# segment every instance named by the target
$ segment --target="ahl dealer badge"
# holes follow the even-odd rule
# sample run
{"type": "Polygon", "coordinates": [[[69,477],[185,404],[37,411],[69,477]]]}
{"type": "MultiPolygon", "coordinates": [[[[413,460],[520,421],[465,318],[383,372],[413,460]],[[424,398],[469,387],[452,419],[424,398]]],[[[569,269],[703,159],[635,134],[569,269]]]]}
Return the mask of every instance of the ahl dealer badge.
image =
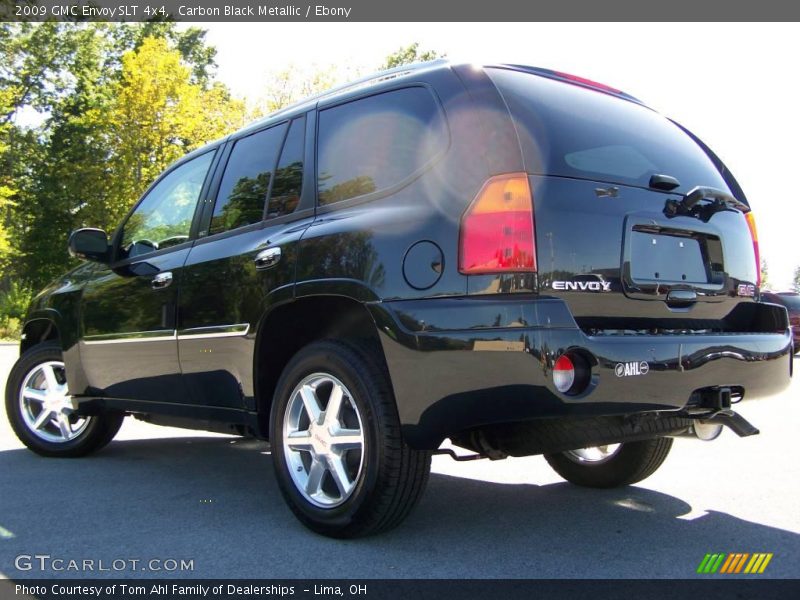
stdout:
{"type": "Polygon", "coordinates": [[[649,364],[645,361],[639,362],[635,361],[633,362],[617,363],[615,367],[615,373],[617,377],[623,377],[645,375],[649,372],[649,364]]]}

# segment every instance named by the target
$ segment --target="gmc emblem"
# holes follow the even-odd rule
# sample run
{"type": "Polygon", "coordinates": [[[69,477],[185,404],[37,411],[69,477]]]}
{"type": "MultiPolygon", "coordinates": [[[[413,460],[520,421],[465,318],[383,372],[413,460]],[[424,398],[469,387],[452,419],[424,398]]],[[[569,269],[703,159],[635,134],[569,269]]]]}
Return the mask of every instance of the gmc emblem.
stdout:
{"type": "Polygon", "coordinates": [[[739,284],[737,288],[737,295],[747,297],[754,297],[756,289],[754,285],[750,284],[739,284]]]}

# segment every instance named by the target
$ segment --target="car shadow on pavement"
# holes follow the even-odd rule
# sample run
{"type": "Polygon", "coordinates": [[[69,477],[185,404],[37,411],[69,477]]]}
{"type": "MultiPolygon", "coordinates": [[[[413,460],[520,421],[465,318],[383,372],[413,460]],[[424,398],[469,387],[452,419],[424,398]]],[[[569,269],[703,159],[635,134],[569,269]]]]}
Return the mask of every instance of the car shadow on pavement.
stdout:
{"type": "Polygon", "coordinates": [[[707,552],[775,552],[766,576],[796,578],[795,557],[800,555],[800,535],[710,510],[690,519],[680,518],[694,508],[679,498],[637,486],[610,490],[586,490],[567,484],[504,484],[433,474],[424,497],[409,519],[393,532],[362,540],[331,540],[308,532],[295,520],[283,502],[274,477],[266,443],[221,437],[179,437],[114,442],[96,455],[82,459],[45,459],[24,450],[0,451],[0,572],[11,578],[136,576],[310,578],[620,577],[695,577],[695,569],[707,552]],[[193,559],[193,570],[185,572],[92,572],[20,570],[15,567],[15,556],[36,553],[77,560],[172,559],[193,559]]]}

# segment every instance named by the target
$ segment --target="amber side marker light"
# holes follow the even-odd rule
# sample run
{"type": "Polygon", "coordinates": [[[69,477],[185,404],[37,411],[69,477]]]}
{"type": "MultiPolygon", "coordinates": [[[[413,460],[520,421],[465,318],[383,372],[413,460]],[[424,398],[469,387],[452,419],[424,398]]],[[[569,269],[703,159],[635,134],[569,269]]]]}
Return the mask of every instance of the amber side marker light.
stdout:
{"type": "Polygon", "coordinates": [[[464,274],[515,273],[536,271],[533,206],[533,199],[527,174],[513,173],[491,177],[485,183],[463,215],[460,228],[459,271],[464,274]]]}
{"type": "Polygon", "coordinates": [[[761,285],[761,269],[759,245],[755,217],[752,211],[745,213],[746,221],[749,229],[753,245],[756,265],[756,284],[759,288],[761,285]]]}

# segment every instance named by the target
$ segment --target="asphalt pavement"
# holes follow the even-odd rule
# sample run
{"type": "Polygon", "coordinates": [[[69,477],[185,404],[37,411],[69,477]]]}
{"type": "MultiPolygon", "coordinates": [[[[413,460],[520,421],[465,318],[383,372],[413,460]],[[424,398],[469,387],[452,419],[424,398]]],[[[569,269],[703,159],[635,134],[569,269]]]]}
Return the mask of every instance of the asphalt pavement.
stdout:
{"type": "MultiPolygon", "coordinates": [[[[0,576],[12,578],[47,577],[338,578],[691,578],[706,553],[767,552],[775,554],[762,577],[800,578],[800,472],[798,447],[800,383],[796,377],[790,389],[778,397],[742,404],[740,412],[762,430],[759,436],[740,439],[727,430],[715,443],[680,439],[660,471],[639,485],[613,490],[585,490],[563,482],[540,457],[461,463],[435,456],[429,487],[415,511],[398,529],[378,537],[349,541],[330,540],[309,532],[296,521],[279,495],[266,443],[199,432],[156,427],[128,418],[116,440],[96,455],[81,459],[44,459],[23,448],[0,413],[0,576]],[[71,571],[69,561],[93,561],[94,572],[71,571]],[[185,571],[169,571],[183,560],[188,565],[185,571]],[[49,559],[24,558],[47,554],[49,559]]],[[[0,345],[0,380],[3,384],[18,351],[15,345],[0,345]]]]}

